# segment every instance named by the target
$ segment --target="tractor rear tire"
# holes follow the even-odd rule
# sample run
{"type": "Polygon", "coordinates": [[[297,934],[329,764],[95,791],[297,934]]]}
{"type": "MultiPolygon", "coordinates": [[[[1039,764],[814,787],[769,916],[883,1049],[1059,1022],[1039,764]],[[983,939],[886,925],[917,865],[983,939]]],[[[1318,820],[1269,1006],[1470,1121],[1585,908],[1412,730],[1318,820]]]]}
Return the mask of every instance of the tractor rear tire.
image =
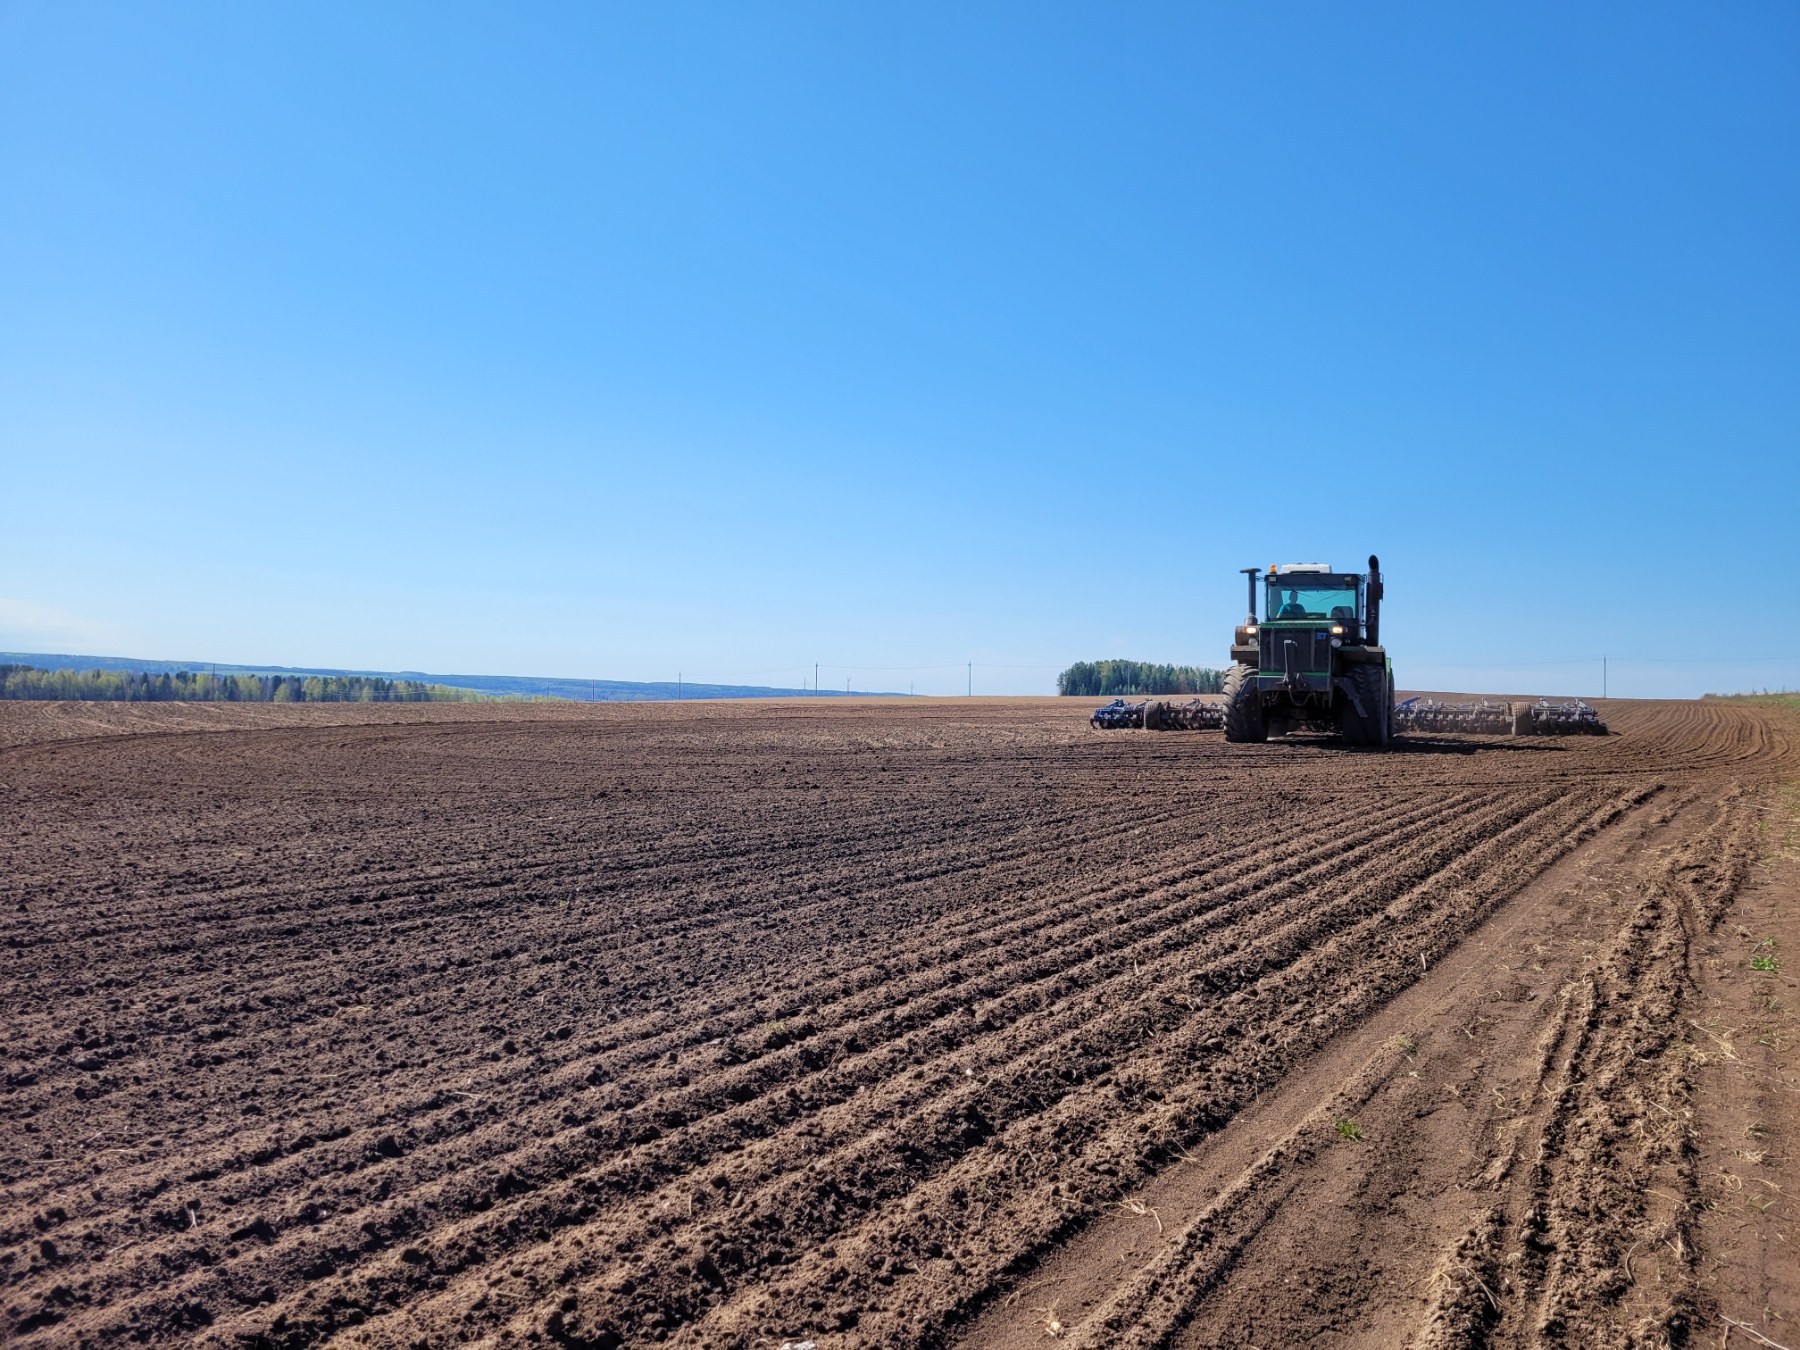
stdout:
{"type": "Polygon", "coordinates": [[[1226,741],[1236,743],[1261,743],[1268,739],[1260,692],[1255,679],[1256,669],[1244,664],[1234,664],[1224,675],[1221,687],[1224,698],[1224,729],[1226,741]]]}

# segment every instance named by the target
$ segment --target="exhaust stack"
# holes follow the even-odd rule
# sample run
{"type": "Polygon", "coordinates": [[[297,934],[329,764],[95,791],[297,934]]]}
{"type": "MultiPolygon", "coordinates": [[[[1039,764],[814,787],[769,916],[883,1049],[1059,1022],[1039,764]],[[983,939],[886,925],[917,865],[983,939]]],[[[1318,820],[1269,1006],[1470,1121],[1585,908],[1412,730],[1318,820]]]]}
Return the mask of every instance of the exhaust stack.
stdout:
{"type": "Polygon", "coordinates": [[[1368,561],[1368,577],[1366,589],[1367,609],[1367,641],[1372,645],[1380,646],[1380,606],[1384,591],[1379,565],[1379,558],[1375,555],[1370,555],[1368,561]]]}

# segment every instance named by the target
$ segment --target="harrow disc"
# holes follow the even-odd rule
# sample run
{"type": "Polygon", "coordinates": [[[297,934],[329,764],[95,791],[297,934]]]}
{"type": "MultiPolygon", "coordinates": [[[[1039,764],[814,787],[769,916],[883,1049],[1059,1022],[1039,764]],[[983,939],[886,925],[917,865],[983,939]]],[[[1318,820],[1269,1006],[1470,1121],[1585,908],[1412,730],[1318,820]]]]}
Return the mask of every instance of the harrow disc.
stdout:
{"type": "Polygon", "coordinates": [[[1183,730],[1214,730],[1222,728],[1224,711],[1222,705],[1203,701],[1196,698],[1182,704],[1168,704],[1164,706],[1164,725],[1166,729],[1183,730]]]}
{"type": "Polygon", "coordinates": [[[1153,699],[1131,704],[1120,698],[1096,710],[1090,717],[1090,723],[1095,729],[1209,730],[1220,729],[1223,724],[1223,707],[1195,698],[1183,704],[1153,699]]]}
{"type": "Polygon", "coordinates": [[[1514,704],[1513,734],[1518,735],[1606,735],[1609,731],[1593,707],[1580,700],[1561,702],[1539,699],[1531,704],[1514,704]]]}
{"type": "Polygon", "coordinates": [[[1415,696],[1395,706],[1393,724],[1395,732],[1414,731],[1437,731],[1463,733],[1505,733],[1513,728],[1511,705],[1485,699],[1469,704],[1455,704],[1415,696]]]}
{"type": "Polygon", "coordinates": [[[1469,704],[1458,704],[1414,696],[1396,706],[1394,716],[1395,731],[1429,731],[1482,734],[1543,735],[1609,734],[1595,709],[1581,701],[1559,702],[1543,699],[1532,702],[1504,703],[1485,699],[1469,704]]]}

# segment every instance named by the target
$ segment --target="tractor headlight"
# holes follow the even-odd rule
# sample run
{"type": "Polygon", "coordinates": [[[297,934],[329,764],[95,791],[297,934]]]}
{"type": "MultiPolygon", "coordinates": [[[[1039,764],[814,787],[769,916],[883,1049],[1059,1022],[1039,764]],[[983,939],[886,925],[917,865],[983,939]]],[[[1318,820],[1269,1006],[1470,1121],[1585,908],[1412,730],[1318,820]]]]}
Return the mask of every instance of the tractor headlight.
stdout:
{"type": "Polygon", "coordinates": [[[1330,641],[1331,647],[1338,648],[1342,646],[1342,639],[1334,636],[1330,641]]]}
{"type": "Polygon", "coordinates": [[[1255,637],[1259,631],[1258,625],[1247,625],[1244,629],[1246,636],[1255,637]]]}
{"type": "Polygon", "coordinates": [[[1344,627],[1340,625],[1335,625],[1331,627],[1330,631],[1333,636],[1342,636],[1345,631],[1344,627]]]}

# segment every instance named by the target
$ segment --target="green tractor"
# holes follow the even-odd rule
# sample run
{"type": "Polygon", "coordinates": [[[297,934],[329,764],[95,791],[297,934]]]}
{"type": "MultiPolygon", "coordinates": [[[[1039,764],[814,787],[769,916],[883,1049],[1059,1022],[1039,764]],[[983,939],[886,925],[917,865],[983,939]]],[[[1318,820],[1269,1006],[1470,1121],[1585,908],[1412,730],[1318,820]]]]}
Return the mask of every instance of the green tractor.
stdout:
{"type": "Polygon", "coordinates": [[[1299,564],[1241,569],[1248,577],[1249,617],[1236,631],[1231,651],[1232,665],[1223,678],[1224,728],[1228,742],[1258,742],[1299,729],[1339,733],[1352,746],[1386,747],[1392,739],[1395,683],[1391,664],[1380,642],[1380,606],[1383,590],[1378,557],[1370,555],[1367,574],[1335,572],[1327,564],[1299,564]],[[1265,586],[1264,619],[1257,619],[1257,588],[1259,577],[1265,586]]]}

